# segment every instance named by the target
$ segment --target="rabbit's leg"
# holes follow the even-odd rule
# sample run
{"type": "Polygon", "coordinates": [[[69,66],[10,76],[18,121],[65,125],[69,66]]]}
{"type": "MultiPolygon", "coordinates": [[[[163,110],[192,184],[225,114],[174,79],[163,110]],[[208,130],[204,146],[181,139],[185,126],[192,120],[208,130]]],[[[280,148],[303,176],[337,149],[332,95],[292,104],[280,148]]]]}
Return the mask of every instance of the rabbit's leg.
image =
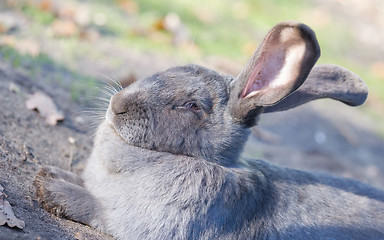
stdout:
{"type": "Polygon", "coordinates": [[[63,170],[57,167],[49,166],[44,166],[39,169],[38,175],[49,178],[56,179],[61,179],[64,181],[81,186],[83,186],[83,182],[81,178],[76,174],[75,173],[63,170]]]}
{"type": "Polygon", "coordinates": [[[81,179],[76,175],[72,173],[64,171],[60,169],[52,167],[42,167],[39,171],[34,181],[34,185],[36,189],[36,193],[37,199],[43,207],[46,210],[58,216],[67,218],[90,226],[99,225],[96,223],[97,219],[99,206],[96,199],[91,195],[89,191],[78,184],[79,182],[81,185],[81,179]]]}

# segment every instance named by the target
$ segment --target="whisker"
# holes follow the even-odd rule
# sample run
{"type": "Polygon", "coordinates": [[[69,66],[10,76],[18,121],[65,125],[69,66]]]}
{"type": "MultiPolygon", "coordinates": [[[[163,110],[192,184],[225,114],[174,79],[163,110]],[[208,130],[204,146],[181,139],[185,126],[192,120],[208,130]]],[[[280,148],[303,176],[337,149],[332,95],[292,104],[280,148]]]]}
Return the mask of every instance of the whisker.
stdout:
{"type": "Polygon", "coordinates": [[[101,101],[104,103],[108,103],[107,106],[109,104],[110,100],[111,99],[108,99],[100,97],[95,97],[93,98],[101,101]]]}
{"type": "Polygon", "coordinates": [[[83,110],[85,111],[81,111],[79,114],[79,116],[83,114],[92,114],[92,116],[98,115],[101,116],[101,115],[105,116],[105,112],[104,110],[102,115],[102,112],[96,112],[92,110],[83,110]]]}
{"type": "Polygon", "coordinates": [[[117,80],[111,79],[113,78],[106,76],[108,75],[100,74],[109,80],[111,81],[109,82],[107,81],[105,81],[106,84],[115,91],[116,94],[120,89],[118,89],[119,85],[117,82],[117,80]],[[114,84],[114,85],[111,84],[110,82],[115,83],[114,84]],[[116,85],[118,86],[113,86],[115,85],[116,85]]]}
{"type": "Polygon", "coordinates": [[[123,88],[121,84],[114,74],[112,78],[105,75],[98,73],[106,79],[100,79],[99,78],[100,82],[94,83],[92,87],[98,92],[94,96],[90,96],[83,98],[87,100],[88,106],[74,115],[76,115],[81,118],[78,123],[80,130],[85,131],[89,133],[88,135],[91,139],[95,137],[97,131],[96,131],[101,122],[105,120],[106,116],[105,115],[109,105],[111,97],[117,93],[123,88]]]}
{"type": "Polygon", "coordinates": [[[117,76],[113,73],[114,81],[115,79],[115,84],[117,84],[119,91],[123,89],[123,86],[122,86],[120,81],[119,81],[117,76]]]}
{"type": "Polygon", "coordinates": [[[103,86],[106,87],[104,88],[110,91],[110,92],[114,94],[118,93],[118,91],[114,88],[108,85],[103,86]]]}
{"type": "Polygon", "coordinates": [[[91,101],[98,100],[99,100],[103,103],[101,104],[105,104],[105,102],[109,103],[106,105],[109,105],[110,99],[108,98],[100,97],[92,96],[92,97],[90,96],[88,97],[84,97],[81,99],[89,101],[93,100],[91,101]]]}
{"type": "Polygon", "coordinates": [[[98,91],[102,93],[110,98],[116,93],[113,93],[109,92],[105,89],[98,89],[100,90],[98,91]]]}
{"type": "Polygon", "coordinates": [[[102,83],[98,83],[97,82],[96,87],[99,91],[100,89],[109,90],[112,94],[116,94],[116,89],[115,89],[107,84],[103,82],[102,83]]]}

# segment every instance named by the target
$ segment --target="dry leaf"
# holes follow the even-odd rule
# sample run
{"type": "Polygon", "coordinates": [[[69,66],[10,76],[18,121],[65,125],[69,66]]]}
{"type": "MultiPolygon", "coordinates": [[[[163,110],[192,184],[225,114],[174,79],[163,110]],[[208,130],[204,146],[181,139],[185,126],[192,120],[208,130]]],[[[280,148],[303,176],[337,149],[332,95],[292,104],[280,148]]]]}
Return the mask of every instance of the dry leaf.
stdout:
{"type": "Polygon", "coordinates": [[[100,35],[98,31],[91,29],[82,29],[79,35],[80,39],[85,40],[91,41],[95,41],[99,39],[100,37],[100,35]]]}
{"type": "Polygon", "coordinates": [[[158,19],[153,25],[154,29],[158,32],[153,32],[152,35],[153,35],[151,39],[155,40],[159,37],[159,33],[158,31],[162,31],[164,30],[172,34],[172,44],[175,46],[182,46],[182,45],[191,43],[188,29],[187,28],[183,23],[180,18],[176,13],[170,12],[164,18],[158,19]]]}
{"type": "Polygon", "coordinates": [[[74,20],[76,15],[77,10],[75,6],[69,5],[62,5],[58,10],[58,14],[61,19],[63,19],[74,20]]]}
{"type": "Polygon", "coordinates": [[[33,56],[34,57],[38,56],[40,53],[40,47],[38,43],[32,40],[24,39],[18,41],[15,46],[16,49],[20,54],[33,56]]]}
{"type": "Polygon", "coordinates": [[[15,216],[11,206],[9,202],[6,200],[5,199],[6,195],[3,192],[4,188],[0,185],[0,225],[4,225],[6,224],[10,227],[16,227],[20,229],[22,229],[26,226],[25,225],[24,221],[20,220],[15,216]]]}
{"type": "Polygon", "coordinates": [[[52,4],[50,0],[42,0],[40,3],[40,9],[44,11],[50,12],[52,8],[52,4]]]}
{"type": "Polygon", "coordinates": [[[153,26],[155,30],[161,31],[164,30],[168,31],[172,33],[178,31],[178,29],[182,27],[182,23],[180,17],[175,13],[171,13],[173,12],[169,13],[164,17],[161,18],[154,22],[153,26]]]}
{"type": "Polygon", "coordinates": [[[59,111],[52,99],[47,95],[41,92],[36,92],[26,100],[26,107],[31,110],[37,110],[40,114],[40,115],[44,117],[46,122],[51,125],[55,125],[59,121],[64,120],[64,115],[60,112],[59,111]]]}
{"type": "Polygon", "coordinates": [[[6,26],[4,26],[6,25],[0,22],[0,34],[6,33],[8,31],[8,27],[6,26]]]}
{"type": "Polygon", "coordinates": [[[0,38],[0,46],[4,45],[5,46],[9,46],[14,48],[18,51],[17,52],[23,55],[29,55],[35,57],[39,55],[40,53],[40,47],[38,43],[36,41],[27,39],[18,39],[13,36],[9,35],[5,35],[1,37],[0,38]]]}
{"type": "Polygon", "coordinates": [[[129,14],[134,14],[138,13],[139,6],[138,5],[135,1],[131,0],[119,0],[118,3],[118,4],[123,10],[129,14]]]}
{"type": "Polygon", "coordinates": [[[0,38],[0,46],[9,46],[14,47],[14,46],[16,43],[16,38],[13,36],[9,35],[5,35],[0,38]]]}
{"type": "Polygon", "coordinates": [[[54,36],[59,37],[70,37],[77,36],[79,33],[79,29],[77,25],[71,20],[66,19],[64,20],[55,20],[52,24],[51,29],[54,36]]]}

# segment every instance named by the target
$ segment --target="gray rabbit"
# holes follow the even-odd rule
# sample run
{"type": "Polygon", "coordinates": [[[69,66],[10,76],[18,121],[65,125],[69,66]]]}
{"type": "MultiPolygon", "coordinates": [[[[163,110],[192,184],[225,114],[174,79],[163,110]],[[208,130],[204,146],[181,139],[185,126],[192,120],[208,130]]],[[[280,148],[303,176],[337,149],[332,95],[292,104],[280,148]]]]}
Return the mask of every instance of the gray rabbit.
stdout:
{"type": "Polygon", "coordinates": [[[99,126],[90,158],[81,178],[72,173],[52,167],[42,167],[34,182],[39,201],[45,209],[58,215],[86,224],[110,234],[117,239],[384,239],[384,192],[356,181],[280,167],[261,160],[241,159],[240,155],[252,127],[256,124],[260,114],[285,110],[318,98],[332,98],[353,106],[363,104],[367,95],[367,88],[359,77],[345,69],[334,65],[313,66],[321,53],[314,33],[308,26],[295,22],[284,22],[277,25],[271,30],[239,76],[233,78],[196,65],[175,67],[133,83],[120,91],[111,98],[105,119],[99,126]]]}

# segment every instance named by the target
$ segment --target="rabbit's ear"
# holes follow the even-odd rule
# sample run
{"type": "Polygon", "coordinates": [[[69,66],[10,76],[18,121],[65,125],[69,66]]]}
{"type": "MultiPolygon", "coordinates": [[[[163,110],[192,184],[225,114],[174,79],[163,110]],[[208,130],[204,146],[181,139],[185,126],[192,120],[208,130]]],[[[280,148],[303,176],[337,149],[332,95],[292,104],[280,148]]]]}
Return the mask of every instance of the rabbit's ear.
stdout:
{"type": "Polygon", "coordinates": [[[320,49],[313,31],[306,25],[295,22],[284,22],[277,25],[270,31],[238,77],[234,80],[231,86],[230,98],[228,104],[229,111],[234,119],[248,127],[254,124],[254,118],[261,111],[262,107],[273,105],[300,87],[308,75],[310,71],[320,55],[320,49]]]}
{"type": "Polygon", "coordinates": [[[353,106],[357,106],[363,104],[367,98],[368,88],[361,78],[352,72],[339,66],[333,65],[318,65],[313,68],[304,84],[296,91],[275,105],[266,107],[263,112],[265,113],[281,111],[287,110],[316,99],[325,98],[329,98],[343,102],[348,105],[353,106]]]}

